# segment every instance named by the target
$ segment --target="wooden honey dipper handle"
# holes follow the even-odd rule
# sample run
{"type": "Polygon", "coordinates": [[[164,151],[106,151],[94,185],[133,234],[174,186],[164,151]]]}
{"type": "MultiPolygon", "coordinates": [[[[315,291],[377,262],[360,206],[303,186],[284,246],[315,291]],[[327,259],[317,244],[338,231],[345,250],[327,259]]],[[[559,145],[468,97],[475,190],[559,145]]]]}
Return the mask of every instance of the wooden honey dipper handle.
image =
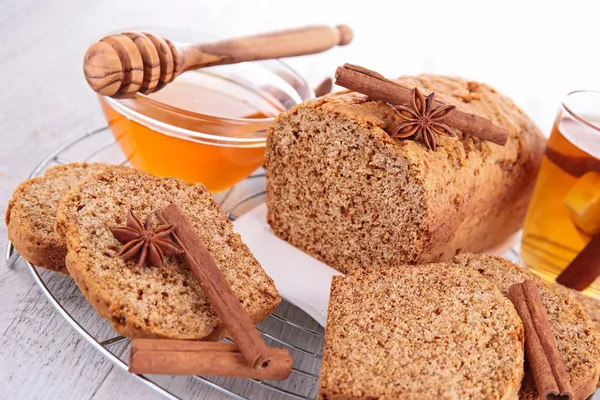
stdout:
{"type": "Polygon", "coordinates": [[[247,61],[271,59],[318,53],[335,46],[348,44],[353,38],[352,30],[343,24],[336,27],[322,26],[312,26],[202,44],[189,44],[176,47],[169,40],[150,33],[126,32],[105,37],[90,46],[85,55],[83,65],[85,78],[92,89],[102,95],[118,98],[132,97],[137,92],[148,94],[159,90],[180,74],[189,70],[216,65],[233,64],[247,61]]]}

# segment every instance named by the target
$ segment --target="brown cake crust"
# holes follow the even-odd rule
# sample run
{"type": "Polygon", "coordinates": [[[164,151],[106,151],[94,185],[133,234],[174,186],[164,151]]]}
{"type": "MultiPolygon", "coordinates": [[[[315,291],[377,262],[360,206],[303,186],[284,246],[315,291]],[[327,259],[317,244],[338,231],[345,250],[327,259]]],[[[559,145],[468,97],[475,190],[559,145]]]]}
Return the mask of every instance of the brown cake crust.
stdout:
{"type": "MultiPolygon", "coordinates": [[[[254,323],[262,321],[274,310],[281,300],[272,280],[262,269],[207,189],[200,184],[188,184],[176,178],[161,178],[138,172],[125,173],[108,173],[89,179],[74,188],[61,199],[57,220],[57,229],[66,239],[68,250],[66,266],[80,290],[100,315],[111,321],[116,332],[129,337],[142,337],[199,340],[218,339],[227,334],[197,280],[181,256],[166,257],[164,267],[138,266],[132,261],[125,261],[117,255],[122,247],[109,228],[124,225],[129,209],[143,220],[148,216],[172,203],[178,204],[213,257],[215,262],[230,284],[238,299],[254,323]]],[[[152,217],[153,228],[158,225],[157,219],[152,217]]]]}
{"type": "Polygon", "coordinates": [[[501,146],[458,133],[458,138],[440,138],[440,145],[435,152],[412,140],[396,142],[387,135],[400,121],[387,104],[379,102],[367,102],[365,96],[352,92],[337,93],[302,104],[279,116],[267,133],[267,189],[268,221],[276,235],[311,255],[343,272],[362,266],[378,267],[445,260],[461,252],[479,252],[499,243],[521,227],[545,143],[539,129],[513,102],[486,85],[455,78],[424,75],[416,77],[404,77],[397,80],[408,87],[418,86],[425,95],[434,90],[439,101],[456,105],[459,109],[488,118],[509,130],[508,144],[501,146]]]}
{"type": "Polygon", "coordinates": [[[65,265],[65,258],[67,253],[66,242],[54,230],[58,208],[59,200],[72,187],[82,180],[98,174],[113,170],[129,171],[128,167],[97,163],[70,163],[52,167],[47,170],[43,176],[30,179],[23,182],[16,188],[8,205],[5,218],[9,239],[21,256],[34,265],[62,273],[68,274],[65,265]]]}

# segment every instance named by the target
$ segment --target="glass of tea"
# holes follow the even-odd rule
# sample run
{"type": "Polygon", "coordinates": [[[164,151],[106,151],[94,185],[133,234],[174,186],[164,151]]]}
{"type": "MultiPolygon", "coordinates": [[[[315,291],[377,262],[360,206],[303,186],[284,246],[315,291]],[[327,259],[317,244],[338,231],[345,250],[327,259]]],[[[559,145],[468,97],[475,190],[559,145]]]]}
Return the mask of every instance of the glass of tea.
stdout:
{"type": "Polygon", "coordinates": [[[582,291],[586,294],[600,298],[600,240],[600,91],[576,91],[567,95],[556,118],[542,162],[524,228],[521,250],[521,258],[527,266],[542,277],[582,291]]]}
{"type": "MultiPolygon", "coordinates": [[[[160,90],[147,96],[137,92],[135,97],[128,99],[116,99],[100,96],[100,102],[109,125],[120,147],[130,164],[136,168],[160,176],[175,176],[189,182],[200,182],[213,192],[219,192],[244,179],[265,162],[266,131],[277,115],[313,97],[313,92],[303,78],[283,62],[278,60],[266,60],[229,65],[215,66],[184,73],[160,90]]],[[[176,45],[180,43],[194,43],[217,40],[211,36],[193,31],[159,28],[139,28],[134,31],[151,32],[169,39],[176,45]]]]}

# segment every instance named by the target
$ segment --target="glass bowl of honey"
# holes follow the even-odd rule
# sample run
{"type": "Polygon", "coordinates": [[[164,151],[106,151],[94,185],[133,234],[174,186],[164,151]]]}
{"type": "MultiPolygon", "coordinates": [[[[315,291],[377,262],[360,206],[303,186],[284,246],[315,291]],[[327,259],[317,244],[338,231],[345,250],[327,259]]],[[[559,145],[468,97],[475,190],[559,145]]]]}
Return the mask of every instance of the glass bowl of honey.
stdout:
{"type": "MultiPolygon", "coordinates": [[[[136,168],[160,176],[176,176],[188,182],[201,182],[214,193],[228,188],[247,177],[265,162],[266,130],[278,114],[315,96],[303,78],[285,63],[279,60],[268,60],[236,64],[210,67],[184,73],[160,90],[147,96],[137,92],[135,97],[127,99],[116,99],[100,96],[102,109],[115,138],[130,164],[136,168]]],[[[175,29],[138,28],[134,31],[151,32],[169,39],[175,44],[214,41],[214,37],[200,33],[175,29]]]]}

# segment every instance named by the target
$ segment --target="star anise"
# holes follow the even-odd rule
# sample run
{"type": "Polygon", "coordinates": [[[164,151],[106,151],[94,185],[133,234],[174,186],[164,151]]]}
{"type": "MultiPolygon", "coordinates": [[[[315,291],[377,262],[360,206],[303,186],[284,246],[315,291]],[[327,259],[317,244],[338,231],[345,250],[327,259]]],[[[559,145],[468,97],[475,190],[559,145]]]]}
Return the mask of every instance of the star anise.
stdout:
{"type": "Polygon", "coordinates": [[[127,226],[110,228],[115,238],[124,245],[118,254],[122,259],[127,260],[136,259],[137,265],[141,266],[148,262],[151,266],[163,267],[164,263],[164,258],[166,255],[181,254],[184,252],[180,247],[171,240],[166,238],[174,231],[174,225],[160,225],[154,230],[151,229],[151,214],[147,216],[144,224],[129,210],[127,218],[127,226]]]}
{"type": "Polygon", "coordinates": [[[408,138],[414,135],[414,140],[422,142],[431,150],[435,150],[437,146],[437,135],[450,136],[454,136],[453,132],[446,124],[442,123],[443,119],[456,107],[453,105],[444,105],[433,108],[435,92],[432,92],[426,99],[416,87],[411,90],[411,107],[399,105],[392,108],[404,121],[398,127],[395,133],[390,136],[393,138],[408,138]]]}

